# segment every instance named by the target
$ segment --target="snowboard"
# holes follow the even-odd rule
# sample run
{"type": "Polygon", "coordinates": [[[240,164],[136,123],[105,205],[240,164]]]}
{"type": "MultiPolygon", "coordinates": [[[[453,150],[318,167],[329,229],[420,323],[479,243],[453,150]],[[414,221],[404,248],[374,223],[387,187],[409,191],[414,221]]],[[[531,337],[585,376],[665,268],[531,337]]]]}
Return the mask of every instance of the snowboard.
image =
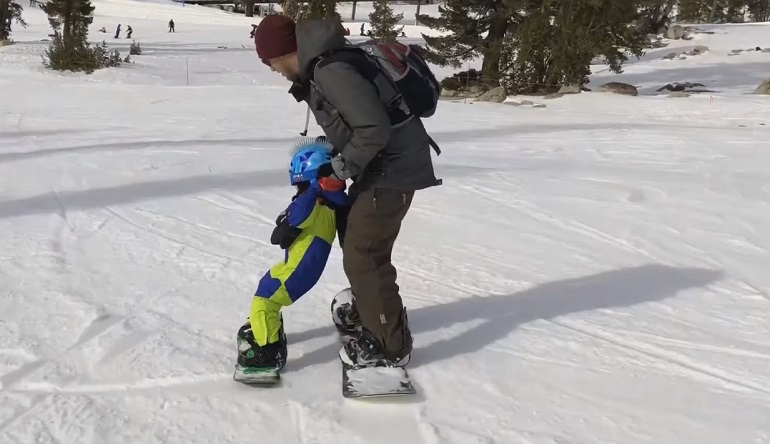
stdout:
{"type": "Polygon", "coordinates": [[[346,398],[368,398],[402,396],[416,394],[416,390],[413,385],[406,369],[402,367],[369,367],[357,369],[342,363],[342,395],[346,398]]]}
{"type": "Polygon", "coordinates": [[[248,385],[274,385],[280,382],[281,379],[279,369],[273,368],[242,367],[236,363],[233,379],[238,382],[248,385]]]}

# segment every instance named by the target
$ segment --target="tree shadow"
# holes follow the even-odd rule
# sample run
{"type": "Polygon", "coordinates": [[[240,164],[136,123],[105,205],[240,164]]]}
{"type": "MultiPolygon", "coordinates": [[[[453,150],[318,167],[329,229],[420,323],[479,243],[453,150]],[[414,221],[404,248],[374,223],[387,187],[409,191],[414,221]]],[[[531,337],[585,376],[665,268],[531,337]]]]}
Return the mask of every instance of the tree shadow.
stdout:
{"type": "MultiPolygon", "coordinates": [[[[461,334],[419,348],[419,335],[409,368],[413,368],[481,350],[497,341],[504,339],[519,326],[538,319],[549,319],[580,312],[603,309],[627,307],[669,298],[684,290],[706,286],[722,278],[723,272],[716,270],[697,268],[678,268],[656,264],[614,270],[584,277],[547,283],[513,294],[469,297],[444,304],[409,310],[410,327],[415,334],[427,332],[478,319],[483,320],[481,324],[461,334]]],[[[307,366],[317,365],[337,359],[340,343],[335,343],[305,354],[294,361],[290,357],[285,371],[297,371],[307,366]]],[[[321,327],[288,336],[290,356],[292,343],[328,335],[334,327],[321,327]]]]}
{"type": "MultiPolygon", "coordinates": [[[[226,175],[206,174],[174,179],[159,180],[108,187],[76,191],[50,192],[14,200],[0,201],[0,219],[38,214],[59,213],[63,208],[67,210],[82,210],[107,206],[139,202],[163,198],[200,195],[214,189],[237,190],[277,187],[285,190],[287,173],[285,169],[266,169],[226,175]]],[[[441,169],[441,177],[466,176],[487,172],[494,169],[482,167],[472,167],[461,165],[444,165],[441,169]]]]}
{"type": "MultiPolygon", "coordinates": [[[[767,62],[729,63],[719,63],[691,65],[676,65],[680,60],[671,60],[666,62],[667,66],[656,66],[656,70],[641,72],[625,72],[621,74],[616,74],[605,72],[597,73],[590,76],[589,88],[598,86],[605,82],[612,81],[624,82],[637,86],[641,95],[668,95],[670,91],[655,91],[660,87],[673,82],[701,82],[708,88],[744,88],[749,94],[766,79],[767,62]]],[[[678,52],[677,48],[668,52],[678,52]]]]}
{"type": "Polygon", "coordinates": [[[202,139],[176,140],[138,141],[103,143],[99,144],[52,148],[23,152],[6,152],[0,153],[0,163],[50,156],[83,152],[108,151],[137,150],[155,148],[216,147],[226,146],[231,147],[237,146],[241,147],[257,147],[261,144],[269,143],[286,144],[297,141],[298,137],[276,137],[272,138],[244,138],[240,139],[206,140],[202,139]]]}

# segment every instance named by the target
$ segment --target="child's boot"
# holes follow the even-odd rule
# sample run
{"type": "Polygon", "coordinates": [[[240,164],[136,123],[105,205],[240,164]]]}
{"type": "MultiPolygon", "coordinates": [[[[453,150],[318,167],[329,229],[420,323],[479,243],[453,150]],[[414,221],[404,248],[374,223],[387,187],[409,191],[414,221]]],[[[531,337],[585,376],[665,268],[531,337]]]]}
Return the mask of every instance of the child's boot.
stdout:
{"type": "Polygon", "coordinates": [[[236,381],[256,384],[277,382],[280,378],[279,372],[286,363],[287,355],[287,340],[283,328],[281,315],[281,324],[278,335],[278,340],[261,346],[257,344],[252,329],[251,321],[247,322],[238,330],[237,341],[238,354],[234,377],[236,381]]]}

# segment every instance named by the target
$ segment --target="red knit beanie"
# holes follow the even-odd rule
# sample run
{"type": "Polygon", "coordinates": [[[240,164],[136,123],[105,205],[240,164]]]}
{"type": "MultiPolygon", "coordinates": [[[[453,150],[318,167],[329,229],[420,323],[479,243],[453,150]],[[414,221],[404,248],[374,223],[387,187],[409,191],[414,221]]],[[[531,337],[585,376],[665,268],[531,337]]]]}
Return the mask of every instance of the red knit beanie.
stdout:
{"type": "Polygon", "coordinates": [[[295,22],[290,18],[286,16],[278,14],[273,14],[265,17],[259,24],[255,33],[255,45],[258,56],[264,63],[268,64],[268,60],[286,55],[297,51],[296,37],[295,32],[295,22]]]}

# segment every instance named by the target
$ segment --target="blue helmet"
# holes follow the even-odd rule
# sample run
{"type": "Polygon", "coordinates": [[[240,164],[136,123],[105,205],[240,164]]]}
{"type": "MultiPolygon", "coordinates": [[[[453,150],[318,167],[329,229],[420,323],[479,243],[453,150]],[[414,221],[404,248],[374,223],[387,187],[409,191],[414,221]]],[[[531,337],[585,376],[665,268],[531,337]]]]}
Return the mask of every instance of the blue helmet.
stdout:
{"type": "Polygon", "coordinates": [[[332,159],[332,149],[328,144],[312,140],[301,142],[294,147],[289,171],[291,184],[296,185],[301,182],[308,182],[312,185],[316,182],[318,170],[322,165],[330,163],[332,159]]]}

